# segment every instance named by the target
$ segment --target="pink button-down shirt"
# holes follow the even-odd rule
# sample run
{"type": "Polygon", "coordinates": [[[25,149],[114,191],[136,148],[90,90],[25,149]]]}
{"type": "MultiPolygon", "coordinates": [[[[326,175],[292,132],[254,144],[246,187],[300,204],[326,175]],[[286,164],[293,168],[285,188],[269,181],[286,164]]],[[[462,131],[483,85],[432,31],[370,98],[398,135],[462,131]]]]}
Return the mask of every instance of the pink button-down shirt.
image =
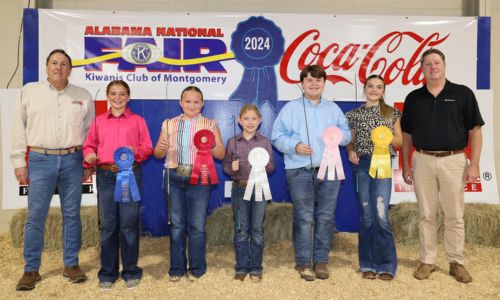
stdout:
{"type": "MultiPolygon", "coordinates": [[[[98,158],[97,165],[104,164],[114,164],[113,154],[116,149],[120,147],[133,147],[135,162],[140,163],[148,158],[153,153],[151,138],[145,120],[140,116],[134,113],[127,107],[123,114],[117,117],[112,115],[111,110],[98,116],[91,124],[90,129],[83,146],[83,151],[84,157],[91,153],[96,153],[98,158]]],[[[88,168],[90,165],[84,162],[84,167],[88,168]]]]}

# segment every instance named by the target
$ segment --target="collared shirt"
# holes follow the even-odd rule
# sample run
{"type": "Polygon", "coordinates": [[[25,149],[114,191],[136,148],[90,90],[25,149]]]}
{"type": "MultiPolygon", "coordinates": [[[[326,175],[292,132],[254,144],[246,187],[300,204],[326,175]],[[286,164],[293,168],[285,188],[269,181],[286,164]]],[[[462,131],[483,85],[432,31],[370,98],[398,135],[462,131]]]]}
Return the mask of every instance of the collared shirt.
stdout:
{"type": "Polygon", "coordinates": [[[168,139],[169,146],[165,162],[165,168],[176,168],[178,164],[193,165],[197,154],[197,149],[193,142],[194,135],[200,130],[204,129],[212,131],[215,135],[215,131],[218,126],[217,122],[215,120],[209,119],[201,115],[189,120],[183,118],[183,114],[169,120],[165,120],[162,124],[162,134],[168,133],[169,141],[168,139]]]}
{"type": "MultiPolygon", "coordinates": [[[[134,113],[127,107],[123,113],[119,116],[115,116],[111,113],[111,109],[104,113],[96,117],[91,126],[83,147],[83,153],[85,158],[89,153],[96,153],[98,158],[97,165],[106,164],[115,164],[113,156],[116,149],[120,147],[132,147],[134,150],[134,158],[136,162],[140,163],[148,158],[153,153],[151,138],[144,118],[134,113]]],[[[91,167],[85,161],[83,167],[91,167]]]]}
{"type": "Polygon", "coordinates": [[[252,167],[248,160],[248,154],[253,148],[260,147],[266,149],[270,157],[269,162],[266,166],[266,172],[271,174],[274,170],[274,162],[271,143],[267,138],[256,132],[254,136],[248,140],[245,139],[242,133],[228,140],[225,156],[223,160],[223,169],[227,174],[231,175],[233,180],[247,180],[249,176],[252,167]],[[239,169],[236,173],[232,169],[232,164],[233,160],[239,160],[239,169]]]}
{"type": "Polygon", "coordinates": [[[285,164],[285,169],[292,169],[310,166],[310,156],[297,154],[295,148],[298,143],[309,144],[313,151],[312,158],[313,167],[318,167],[322,159],[324,148],[324,143],[322,137],[324,129],[331,126],[336,126],[341,130],[343,135],[340,145],[344,146],[350,142],[351,134],[347,120],[339,107],[332,101],[322,98],[316,106],[313,106],[311,100],[301,97],[286,104],[281,110],[274,123],[271,140],[274,146],[284,154],[285,164]],[[307,119],[304,114],[304,109],[307,116],[307,119]]]}
{"type": "MultiPolygon", "coordinates": [[[[389,128],[394,134],[394,125],[401,116],[401,112],[394,108],[390,119],[386,119],[381,113],[379,105],[368,107],[364,105],[346,113],[346,117],[348,120],[350,128],[355,131],[355,140],[354,144],[356,153],[359,155],[371,155],[374,148],[374,144],[371,138],[371,133],[377,126],[384,126],[389,128]]],[[[389,145],[390,153],[392,156],[397,155],[391,144],[389,145]]]]}
{"type": "Polygon", "coordinates": [[[62,149],[82,145],[94,115],[94,102],[87,90],[70,84],[64,89],[59,91],[51,86],[48,81],[28,83],[22,88],[20,97],[17,102],[13,120],[10,157],[14,168],[25,167],[26,163],[25,159],[27,146],[37,147],[49,149],[62,149]]]}
{"type": "Polygon", "coordinates": [[[436,98],[430,93],[425,85],[422,87],[411,92],[406,98],[401,123],[403,132],[412,135],[413,144],[417,150],[442,151],[450,151],[464,149],[468,143],[468,131],[472,129],[477,125],[482,126],[484,122],[480,113],[477,101],[472,90],[463,85],[455,84],[447,80],[443,89],[436,98]]]}

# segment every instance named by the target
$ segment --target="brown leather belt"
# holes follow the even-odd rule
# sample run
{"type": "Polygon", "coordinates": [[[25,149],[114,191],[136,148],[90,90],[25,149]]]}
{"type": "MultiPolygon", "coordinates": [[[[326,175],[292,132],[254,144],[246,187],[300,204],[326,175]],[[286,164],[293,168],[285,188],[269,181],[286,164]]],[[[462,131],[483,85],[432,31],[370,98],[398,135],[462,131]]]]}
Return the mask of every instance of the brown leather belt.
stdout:
{"type": "Polygon", "coordinates": [[[235,179],[237,180],[233,180],[233,184],[238,187],[245,188],[246,188],[248,181],[249,180],[241,180],[235,179]]]}
{"type": "Polygon", "coordinates": [[[176,172],[179,176],[187,177],[191,177],[191,175],[193,167],[192,165],[187,165],[179,164],[175,170],[176,172]]]}
{"type": "Polygon", "coordinates": [[[60,149],[49,149],[38,147],[31,147],[30,145],[30,151],[48,155],[65,155],[69,154],[74,153],[82,149],[82,146],[76,146],[68,148],[60,149]]]}
{"type": "MultiPolygon", "coordinates": [[[[106,171],[110,171],[116,173],[119,171],[119,167],[115,164],[101,164],[97,166],[98,169],[106,171]]],[[[140,165],[134,162],[132,169],[134,170],[140,165]]]]}
{"type": "Polygon", "coordinates": [[[460,150],[448,151],[435,151],[419,150],[415,150],[418,152],[423,154],[430,155],[436,157],[445,157],[458,154],[464,153],[464,149],[458,149],[460,150]]]}

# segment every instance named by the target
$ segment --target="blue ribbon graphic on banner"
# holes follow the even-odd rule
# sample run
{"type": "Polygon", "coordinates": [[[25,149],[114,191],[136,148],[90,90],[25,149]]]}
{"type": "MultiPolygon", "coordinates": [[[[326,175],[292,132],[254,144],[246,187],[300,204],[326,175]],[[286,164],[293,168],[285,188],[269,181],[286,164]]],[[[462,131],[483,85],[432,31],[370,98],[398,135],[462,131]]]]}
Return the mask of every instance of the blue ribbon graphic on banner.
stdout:
{"type": "Polygon", "coordinates": [[[271,21],[261,16],[257,17],[253,16],[247,20],[239,23],[232,35],[231,48],[235,55],[235,59],[244,66],[244,71],[241,82],[237,88],[228,99],[233,100],[242,100],[247,103],[252,103],[260,106],[267,101],[275,110],[277,99],[277,81],[274,66],[278,64],[284,52],[284,45],[285,41],[280,28],[271,21]]]}
{"type": "Polygon", "coordinates": [[[114,155],[114,160],[119,169],[117,176],[115,187],[114,198],[114,202],[124,203],[134,201],[132,202],[137,202],[141,200],[139,190],[135,178],[132,167],[134,162],[134,157],[133,153],[129,148],[125,147],[120,147],[115,150],[114,155]]]}

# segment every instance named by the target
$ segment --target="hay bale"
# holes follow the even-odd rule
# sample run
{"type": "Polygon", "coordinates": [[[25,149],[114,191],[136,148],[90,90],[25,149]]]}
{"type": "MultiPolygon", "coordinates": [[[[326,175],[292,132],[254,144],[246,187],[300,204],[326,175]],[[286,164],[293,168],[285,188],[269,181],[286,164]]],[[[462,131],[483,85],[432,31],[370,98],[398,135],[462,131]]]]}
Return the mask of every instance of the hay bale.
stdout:
{"type": "MultiPolygon", "coordinates": [[[[266,214],[264,222],[265,243],[271,243],[285,240],[292,241],[292,205],[289,203],[272,203],[266,207],[266,214]]],[[[208,217],[206,230],[207,234],[207,245],[211,246],[232,245],[233,241],[234,231],[233,213],[230,205],[226,205],[217,209],[208,217]]]]}
{"type": "MultiPolygon", "coordinates": [[[[487,246],[500,247],[500,239],[497,238],[500,236],[500,205],[490,204],[478,204],[467,203],[465,206],[464,216],[465,230],[465,241],[470,244],[487,246]]],[[[405,202],[395,205],[391,208],[389,213],[395,239],[397,243],[401,243],[407,245],[417,245],[419,240],[418,219],[418,208],[416,203],[405,202]]],[[[438,217],[438,242],[443,243],[444,220],[443,213],[439,208],[438,217]]]]}
{"type": "MultiPolygon", "coordinates": [[[[45,243],[44,250],[62,250],[63,246],[62,233],[62,218],[60,208],[50,208],[47,217],[45,227],[45,243]]],[[[82,248],[95,247],[99,245],[99,235],[97,209],[96,206],[81,207],[82,235],[82,248]]],[[[22,247],[24,240],[24,228],[27,218],[27,209],[23,209],[13,216],[10,225],[10,229],[11,239],[14,247],[22,247]]]]}

